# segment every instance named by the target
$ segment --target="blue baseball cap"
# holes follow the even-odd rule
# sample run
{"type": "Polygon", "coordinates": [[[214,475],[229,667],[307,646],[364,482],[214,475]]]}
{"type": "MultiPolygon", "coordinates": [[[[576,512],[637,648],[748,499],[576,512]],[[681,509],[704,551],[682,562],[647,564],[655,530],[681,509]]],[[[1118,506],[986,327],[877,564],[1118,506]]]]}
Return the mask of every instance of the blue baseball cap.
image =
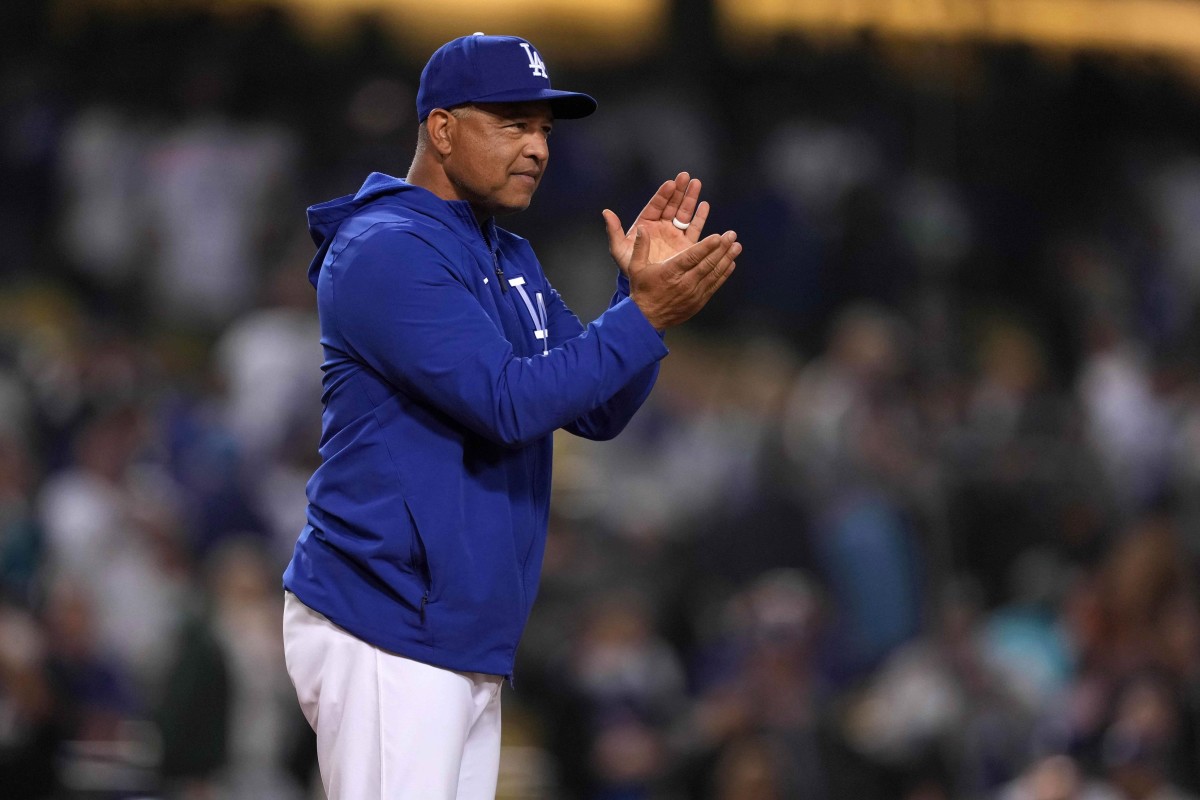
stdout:
{"type": "Polygon", "coordinates": [[[477,33],[455,39],[441,46],[430,58],[422,72],[416,100],[419,120],[423,122],[434,108],[449,108],[467,103],[549,101],[554,117],[562,119],[584,118],[596,110],[597,102],[586,94],[552,89],[545,64],[531,43],[516,36],[494,36],[477,33]]]}

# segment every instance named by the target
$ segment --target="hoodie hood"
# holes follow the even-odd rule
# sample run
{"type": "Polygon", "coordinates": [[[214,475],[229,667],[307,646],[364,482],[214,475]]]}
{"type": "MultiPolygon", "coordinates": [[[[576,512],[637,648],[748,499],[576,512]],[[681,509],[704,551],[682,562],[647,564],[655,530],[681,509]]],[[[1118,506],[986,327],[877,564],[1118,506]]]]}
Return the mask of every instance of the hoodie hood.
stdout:
{"type": "MultiPolygon", "coordinates": [[[[311,206],[307,210],[309,232],[318,249],[309,267],[308,276],[312,286],[316,286],[321,266],[338,230],[345,221],[381,198],[403,196],[403,204],[412,209],[446,221],[447,216],[463,224],[462,233],[478,232],[478,224],[469,203],[465,201],[445,201],[422,187],[382,173],[375,172],[370,174],[357,193],[311,206]]],[[[488,220],[489,236],[494,225],[494,220],[488,220]]]]}
{"type": "Polygon", "coordinates": [[[307,210],[307,216],[309,232],[318,249],[309,267],[308,276],[312,286],[316,286],[321,265],[338,230],[343,222],[361,209],[382,196],[411,191],[418,188],[400,179],[381,173],[375,172],[370,175],[356,194],[344,196],[311,206],[307,210]]]}

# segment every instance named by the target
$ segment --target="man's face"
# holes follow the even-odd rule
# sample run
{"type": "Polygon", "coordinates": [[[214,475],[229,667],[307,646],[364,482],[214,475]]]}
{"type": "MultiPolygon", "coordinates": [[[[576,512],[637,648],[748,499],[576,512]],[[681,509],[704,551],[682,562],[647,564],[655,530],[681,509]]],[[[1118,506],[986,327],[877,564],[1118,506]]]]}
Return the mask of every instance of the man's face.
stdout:
{"type": "Polygon", "coordinates": [[[548,101],[515,103],[483,103],[470,106],[465,114],[455,115],[452,151],[444,162],[445,171],[461,198],[470,202],[478,214],[485,216],[513,213],[527,208],[546,168],[549,156],[548,141],[553,125],[553,116],[548,101]]]}

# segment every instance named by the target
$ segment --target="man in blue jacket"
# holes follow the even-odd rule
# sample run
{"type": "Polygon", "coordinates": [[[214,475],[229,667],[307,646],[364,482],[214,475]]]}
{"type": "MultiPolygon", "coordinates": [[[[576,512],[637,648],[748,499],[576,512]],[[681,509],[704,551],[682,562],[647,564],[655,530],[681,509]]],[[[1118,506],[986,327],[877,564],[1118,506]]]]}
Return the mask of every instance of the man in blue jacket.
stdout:
{"type": "Polygon", "coordinates": [[[493,798],[497,781],[500,735],[500,684],[513,670],[514,654],[536,594],[547,530],[553,432],[560,427],[593,440],[614,437],[648,396],[666,351],[661,333],[696,314],[733,271],[741,247],[732,232],[699,239],[709,209],[686,172],[663,184],[627,233],[611,210],[604,212],[611,252],[621,271],[611,306],[585,329],[563,303],[525,240],[497,227],[493,217],[526,209],[549,161],[547,141],[556,119],[587,117],[597,106],[587,95],[551,89],[545,64],[530,42],[514,37],[477,35],[452,40],[434,53],[423,72],[417,99],[420,126],[415,157],[405,181],[372,173],[358,193],[309,208],[310,229],[319,250],[308,272],[317,292],[324,352],[322,462],[308,484],[308,519],[285,575],[285,657],[303,711],[316,732],[322,780],[329,800],[493,798]]]}

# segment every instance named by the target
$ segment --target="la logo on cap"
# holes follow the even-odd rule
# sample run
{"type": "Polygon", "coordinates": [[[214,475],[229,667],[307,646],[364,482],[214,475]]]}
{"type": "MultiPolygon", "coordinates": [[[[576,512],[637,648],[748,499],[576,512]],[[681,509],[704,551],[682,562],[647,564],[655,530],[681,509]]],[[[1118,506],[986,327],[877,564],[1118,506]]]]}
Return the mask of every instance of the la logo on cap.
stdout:
{"type": "Polygon", "coordinates": [[[527,42],[521,42],[520,45],[525,51],[529,61],[529,66],[533,75],[548,79],[548,75],[545,65],[538,52],[527,42]]]}

